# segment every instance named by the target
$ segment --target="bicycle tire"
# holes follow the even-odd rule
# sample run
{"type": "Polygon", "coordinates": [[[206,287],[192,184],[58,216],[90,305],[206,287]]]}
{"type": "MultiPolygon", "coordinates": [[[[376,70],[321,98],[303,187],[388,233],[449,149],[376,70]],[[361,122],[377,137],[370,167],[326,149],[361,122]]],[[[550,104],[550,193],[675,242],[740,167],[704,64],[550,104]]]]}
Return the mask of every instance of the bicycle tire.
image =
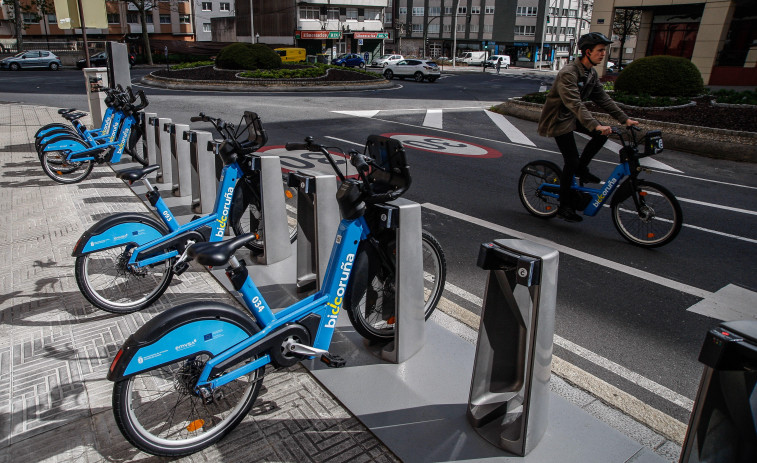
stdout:
{"type": "Polygon", "coordinates": [[[193,391],[197,376],[206,362],[211,358],[206,352],[193,357],[178,360],[154,369],[138,373],[114,384],[112,403],[115,420],[120,431],[131,444],[143,451],[158,456],[176,457],[192,454],[214,444],[234,429],[248,414],[259,394],[264,372],[264,366],[214,390],[213,396],[219,396],[210,403],[193,391]]]}
{"type": "MultiPolygon", "coordinates": [[[[263,251],[264,245],[264,220],[260,203],[259,182],[255,179],[242,179],[237,183],[229,214],[229,221],[236,236],[253,232],[257,234],[257,239],[248,242],[245,246],[252,251],[258,253],[263,251]]],[[[282,177],[284,189],[290,244],[297,239],[297,188],[289,187],[287,178],[282,177]]]]}
{"type": "MultiPolygon", "coordinates": [[[[98,308],[111,313],[120,314],[125,314],[141,310],[149,306],[162,295],[169,285],[172,279],[174,258],[149,266],[141,267],[140,274],[125,267],[133,245],[129,246],[119,246],[85,254],[77,257],[75,263],[75,276],[78,287],[87,300],[98,308]],[[142,286],[133,283],[149,277],[150,281],[144,280],[142,286]],[[158,273],[153,277],[149,276],[156,268],[158,273]]],[[[162,230],[163,235],[167,234],[166,230],[162,230]]]]}
{"type": "Polygon", "coordinates": [[[523,171],[520,176],[518,182],[518,190],[520,201],[528,212],[533,215],[540,218],[546,219],[554,217],[557,213],[560,201],[556,198],[542,195],[540,188],[545,182],[558,186],[560,183],[561,171],[555,164],[548,161],[535,161],[527,165],[534,173],[523,171]]]}
{"type": "Polygon", "coordinates": [[[627,188],[620,187],[613,198],[611,206],[613,222],[618,232],[629,242],[639,246],[651,248],[662,246],[672,241],[677,236],[681,229],[683,221],[682,210],[679,203],[673,194],[664,187],[658,184],[641,180],[636,180],[641,206],[638,210],[633,197],[635,193],[629,184],[627,188]]]}
{"type": "MultiPolygon", "coordinates": [[[[346,310],[353,326],[360,335],[373,342],[387,342],[394,338],[396,321],[395,316],[395,293],[393,277],[394,272],[388,272],[381,266],[381,259],[374,247],[364,242],[360,246],[355,261],[349,286],[344,298],[346,310]]],[[[423,265],[424,275],[424,316],[426,320],[431,316],[441,298],[446,280],[446,258],[442,248],[434,236],[422,230],[423,265]]],[[[389,249],[388,256],[396,256],[395,242],[391,240],[384,245],[389,249]]]]}
{"type": "Polygon", "coordinates": [[[94,160],[74,162],[70,162],[66,160],[68,153],[64,151],[47,151],[42,154],[40,160],[43,171],[53,180],[62,184],[70,184],[77,183],[83,180],[90,174],[94,167],[94,160]]]}

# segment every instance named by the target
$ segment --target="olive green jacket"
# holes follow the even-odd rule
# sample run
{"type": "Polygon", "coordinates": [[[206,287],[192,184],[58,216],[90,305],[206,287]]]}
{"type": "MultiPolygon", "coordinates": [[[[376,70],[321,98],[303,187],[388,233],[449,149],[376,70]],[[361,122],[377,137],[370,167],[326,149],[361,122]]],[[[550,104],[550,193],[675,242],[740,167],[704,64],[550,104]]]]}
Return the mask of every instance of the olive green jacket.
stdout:
{"type": "Polygon", "coordinates": [[[604,90],[595,69],[591,67],[587,76],[586,69],[577,58],[561,69],[558,73],[543,107],[538,126],[539,135],[547,137],[555,137],[575,130],[577,121],[589,130],[595,130],[599,123],[585,106],[584,101],[590,100],[608,112],[622,124],[629,118],[614,102],[604,90]]]}

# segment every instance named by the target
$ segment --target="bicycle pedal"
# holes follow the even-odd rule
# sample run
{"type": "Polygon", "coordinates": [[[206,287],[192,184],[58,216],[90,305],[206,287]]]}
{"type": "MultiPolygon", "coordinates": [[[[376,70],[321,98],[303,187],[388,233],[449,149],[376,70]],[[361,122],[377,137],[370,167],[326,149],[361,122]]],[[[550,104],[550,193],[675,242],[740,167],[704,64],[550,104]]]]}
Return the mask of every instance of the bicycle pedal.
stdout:
{"type": "Polygon", "coordinates": [[[182,262],[175,264],[173,267],[173,271],[176,276],[178,276],[185,272],[189,267],[189,264],[186,262],[182,262]]]}
{"type": "Polygon", "coordinates": [[[335,354],[327,353],[321,356],[320,360],[330,368],[340,368],[346,366],[346,361],[340,356],[335,354]]]}

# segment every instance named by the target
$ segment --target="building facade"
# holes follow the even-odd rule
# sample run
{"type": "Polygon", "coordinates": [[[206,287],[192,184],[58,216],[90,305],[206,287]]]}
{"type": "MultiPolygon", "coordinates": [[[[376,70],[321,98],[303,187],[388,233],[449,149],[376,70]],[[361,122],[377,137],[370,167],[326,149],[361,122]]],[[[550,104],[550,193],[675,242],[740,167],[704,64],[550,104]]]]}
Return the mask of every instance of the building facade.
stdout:
{"type": "Polygon", "coordinates": [[[636,45],[631,51],[634,58],[652,55],[666,55],[681,56],[691,60],[701,72],[706,85],[716,85],[757,86],[757,1],[753,0],[595,0],[591,29],[596,31],[611,35],[613,18],[617,10],[623,8],[641,10],[641,20],[636,45]]]}

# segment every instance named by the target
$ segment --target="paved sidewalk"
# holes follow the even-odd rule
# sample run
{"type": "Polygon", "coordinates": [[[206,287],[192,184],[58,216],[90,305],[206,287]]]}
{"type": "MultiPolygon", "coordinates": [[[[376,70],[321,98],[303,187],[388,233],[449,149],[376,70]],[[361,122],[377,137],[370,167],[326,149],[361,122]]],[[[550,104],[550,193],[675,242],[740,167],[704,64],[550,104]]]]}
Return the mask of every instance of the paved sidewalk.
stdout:
{"type": "MultiPolygon", "coordinates": [[[[235,301],[210,274],[196,264],[175,280],[166,292],[151,308],[126,316],[116,316],[94,309],[79,292],[74,277],[74,259],[69,255],[80,235],[95,222],[116,212],[148,212],[147,208],[122,181],[116,179],[110,166],[100,166],[81,184],[61,185],[50,180],[42,171],[31,141],[39,126],[61,120],[54,108],[0,103],[0,232],[0,344],[0,463],[23,461],[122,461],[159,459],[136,451],[121,435],[111,414],[111,383],[104,378],[111,360],[127,336],[154,315],[171,306],[195,300],[235,301]]],[[[222,443],[181,461],[398,461],[395,456],[300,365],[279,372],[269,370],[253,412],[222,443]]],[[[680,446],[553,374],[550,387],[559,395],[671,462],[677,460],[680,446]]],[[[438,311],[437,320],[469,342],[475,342],[476,332],[438,311]]],[[[567,367],[553,362],[553,372],[567,367]]]]}
{"type": "MultiPolygon", "coordinates": [[[[0,463],[52,461],[123,461],[159,459],[136,451],[121,435],[111,413],[112,384],[104,378],[111,361],[123,341],[149,318],[171,306],[195,300],[216,300],[234,304],[233,299],[203,267],[195,266],[176,279],[159,301],[150,308],[127,316],[113,315],[94,309],[79,292],[74,276],[74,259],[69,255],[80,235],[97,220],[118,212],[148,212],[146,207],[107,165],[96,167],[90,177],[78,185],[59,185],[44,175],[31,142],[39,126],[61,120],[54,108],[0,104],[0,211],[0,333],[0,463]]],[[[391,452],[333,398],[300,364],[287,370],[268,373],[253,412],[220,444],[181,461],[335,461],[397,462],[391,452]]]]}

